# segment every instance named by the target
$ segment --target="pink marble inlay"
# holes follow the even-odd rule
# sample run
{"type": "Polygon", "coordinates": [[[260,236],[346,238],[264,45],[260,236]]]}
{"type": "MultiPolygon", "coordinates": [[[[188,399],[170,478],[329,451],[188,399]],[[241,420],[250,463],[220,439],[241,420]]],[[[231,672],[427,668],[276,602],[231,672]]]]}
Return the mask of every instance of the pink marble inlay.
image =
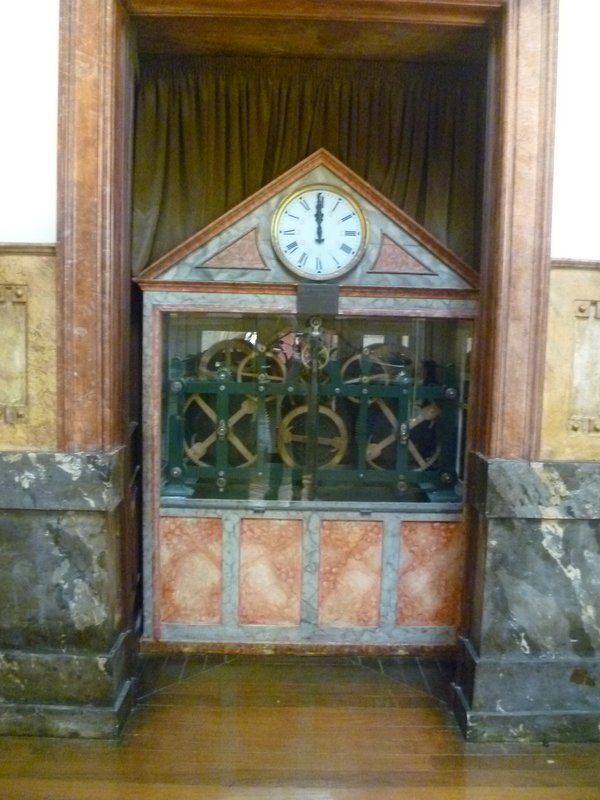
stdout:
{"type": "Polygon", "coordinates": [[[375,521],[340,521],[322,521],[321,534],[319,580],[319,624],[334,626],[376,626],[379,622],[380,593],[382,560],[383,523],[375,521]]]}
{"type": "Polygon", "coordinates": [[[402,273],[425,274],[433,274],[431,271],[418,261],[409,253],[386,235],[382,233],[380,250],[375,263],[370,272],[402,273]]]}
{"type": "Polygon", "coordinates": [[[302,540],[303,524],[301,520],[251,519],[241,519],[240,533],[239,621],[243,624],[296,625],[300,623],[302,572],[302,540]]]}
{"type": "Polygon", "coordinates": [[[165,623],[214,624],[221,622],[222,549],[221,520],[213,518],[190,519],[189,518],[161,518],[160,525],[160,618],[165,623]]]}
{"type": "Polygon", "coordinates": [[[266,269],[266,266],[263,261],[256,242],[256,231],[253,229],[217,253],[211,258],[202,264],[201,267],[214,268],[243,268],[266,269]]]}
{"type": "Polygon", "coordinates": [[[398,588],[397,624],[406,626],[459,625],[465,554],[465,541],[463,524],[459,522],[402,522],[401,527],[401,552],[398,588]]]}

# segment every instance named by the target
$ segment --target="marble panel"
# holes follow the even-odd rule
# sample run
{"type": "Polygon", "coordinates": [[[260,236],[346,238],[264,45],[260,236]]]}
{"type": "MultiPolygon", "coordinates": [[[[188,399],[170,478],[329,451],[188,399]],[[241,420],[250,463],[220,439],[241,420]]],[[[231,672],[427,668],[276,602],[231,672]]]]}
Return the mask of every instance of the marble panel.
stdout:
{"type": "Polygon", "coordinates": [[[321,524],[320,540],[319,591],[319,624],[325,626],[375,626],[379,625],[383,542],[383,523],[379,521],[323,520],[321,524]]]}
{"type": "Polygon", "coordinates": [[[189,518],[165,517],[160,520],[159,560],[160,564],[160,617],[163,622],[198,624],[213,624],[221,622],[222,568],[222,522],[215,518],[189,518]]]}
{"type": "Polygon", "coordinates": [[[400,531],[401,545],[398,586],[397,624],[405,626],[448,625],[458,626],[459,620],[465,562],[465,538],[463,522],[402,522],[400,531]]]}
{"type": "Polygon", "coordinates": [[[300,621],[302,574],[303,569],[302,548],[303,521],[298,519],[245,519],[240,520],[239,616],[240,623],[251,625],[298,625],[300,621]]]}
{"type": "Polygon", "coordinates": [[[488,544],[484,610],[482,624],[481,652],[545,658],[561,656],[597,657],[600,653],[600,520],[537,520],[501,519],[488,522],[488,544]]]}
{"type": "Polygon", "coordinates": [[[82,649],[104,649],[110,642],[118,625],[118,588],[116,584],[118,535],[118,513],[108,514],[102,512],[1,510],[0,515],[0,599],[0,647],[25,650],[82,649]]]}
{"type": "Polygon", "coordinates": [[[591,461],[536,461],[532,462],[513,459],[485,459],[479,455],[472,458],[474,469],[470,501],[489,518],[554,519],[600,519],[600,463],[591,461]]]}
{"type": "Polygon", "coordinates": [[[123,497],[124,447],[108,452],[71,453],[51,452],[0,452],[0,507],[7,509],[53,510],[110,511],[117,507],[123,497]]]}

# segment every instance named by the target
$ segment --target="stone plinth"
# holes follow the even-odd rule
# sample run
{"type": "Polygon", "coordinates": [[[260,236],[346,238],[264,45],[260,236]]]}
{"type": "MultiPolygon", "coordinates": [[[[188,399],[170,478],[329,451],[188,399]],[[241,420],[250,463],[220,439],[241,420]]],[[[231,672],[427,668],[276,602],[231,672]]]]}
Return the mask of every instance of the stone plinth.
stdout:
{"type": "Polygon", "coordinates": [[[135,641],[131,633],[123,629],[120,590],[122,452],[106,454],[0,453],[0,608],[0,734],[109,737],[117,734],[129,710],[135,659],[135,641]]]}
{"type": "Polygon", "coordinates": [[[600,741],[600,465],[593,462],[522,462],[479,458],[470,498],[476,538],[471,556],[471,570],[475,576],[470,599],[471,619],[468,634],[463,641],[455,688],[455,710],[468,740],[600,741]]]}

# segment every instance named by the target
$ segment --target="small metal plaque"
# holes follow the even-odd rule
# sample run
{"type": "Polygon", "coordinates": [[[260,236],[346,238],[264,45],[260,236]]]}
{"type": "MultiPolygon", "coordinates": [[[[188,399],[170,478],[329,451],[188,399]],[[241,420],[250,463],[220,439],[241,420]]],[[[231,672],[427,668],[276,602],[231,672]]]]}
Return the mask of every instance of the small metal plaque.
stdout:
{"type": "Polygon", "coordinates": [[[311,315],[334,316],[338,314],[339,310],[339,286],[330,284],[299,284],[297,290],[297,315],[311,315]]]}
{"type": "Polygon", "coordinates": [[[598,368],[598,354],[600,350],[600,300],[595,299],[575,300],[574,350],[571,371],[571,385],[568,426],[570,432],[597,436],[600,432],[600,372],[598,368]]]}
{"type": "Polygon", "coordinates": [[[26,420],[27,414],[27,286],[1,284],[0,289],[0,325],[3,333],[0,339],[0,418],[9,423],[22,422],[26,420]]]}

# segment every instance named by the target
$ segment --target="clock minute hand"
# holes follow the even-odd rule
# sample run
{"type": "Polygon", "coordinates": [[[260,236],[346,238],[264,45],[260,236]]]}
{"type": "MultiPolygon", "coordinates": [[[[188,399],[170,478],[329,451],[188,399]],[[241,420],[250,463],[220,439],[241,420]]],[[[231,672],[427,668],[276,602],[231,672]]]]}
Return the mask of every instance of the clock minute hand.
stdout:
{"type": "Polygon", "coordinates": [[[324,242],[322,234],[323,210],[323,206],[324,202],[322,193],[320,191],[317,195],[316,209],[315,214],[315,219],[317,224],[316,235],[316,243],[320,244],[324,242]]]}

